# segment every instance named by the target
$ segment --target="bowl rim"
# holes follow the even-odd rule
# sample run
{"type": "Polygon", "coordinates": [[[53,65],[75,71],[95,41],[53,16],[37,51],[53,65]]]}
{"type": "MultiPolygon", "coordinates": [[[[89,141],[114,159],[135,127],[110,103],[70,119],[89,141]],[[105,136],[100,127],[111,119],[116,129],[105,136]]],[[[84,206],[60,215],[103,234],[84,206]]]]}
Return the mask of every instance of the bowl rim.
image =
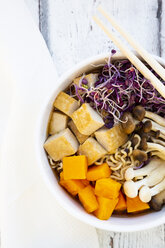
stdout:
{"type": "MultiPolygon", "coordinates": [[[[42,122],[43,124],[43,117],[49,102],[50,102],[50,99],[54,99],[59,87],[63,85],[65,81],[68,78],[74,73],[86,66],[97,63],[97,61],[107,59],[110,55],[110,53],[103,53],[98,55],[90,57],[80,62],[74,66],[69,70],[57,79],[57,83],[55,84],[54,88],[47,97],[45,97],[43,104],[39,112],[35,129],[36,129],[35,136],[35,152],[38,166],[44,182],[49,190],[53,195],[57,201],[69,214],[83,222],[90,225],[91,226],[104,230],[116,232],[131,232],[140,231],[153,228],[160,225],[165,223],[165,215],[157,219],[155,219],[151,222],[149,227],[147,223],[143,223],[132,225],[125,225],[124,228],[118,224],[109,223],[108,221],[104,221],[100,220],[94,221],[89,218],[85,215],[80,214],[72,209],[69,205],[63,198],[60,194],[55,194],[53,188],[52,190],[52,185],[45,172],[43,164],[44,162],[41,158],[41,145],[43,150],[43,144],[41,144],[40,140],[41,133],[40,133],[42,122]]],[[[153,55],[155,59],[165,67],[165,60],[157,56],[153,55]]],[[[117,52],[113,57],[114,57],[114,59],[119,57],[123,58],[127,58],[120,52],[117,52]]],[[[133,53],[137,54],[136,52],[133,53]]],[[[140,56],[137,57],[141,58],[140,56]]]]}

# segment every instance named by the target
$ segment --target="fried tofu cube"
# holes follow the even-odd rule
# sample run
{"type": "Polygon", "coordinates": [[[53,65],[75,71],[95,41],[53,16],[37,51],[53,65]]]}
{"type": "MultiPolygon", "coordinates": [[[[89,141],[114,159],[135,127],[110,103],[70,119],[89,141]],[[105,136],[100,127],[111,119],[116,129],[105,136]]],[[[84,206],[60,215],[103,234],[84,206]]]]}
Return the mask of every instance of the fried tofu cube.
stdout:
{"type": "Polygon", "coordinates": [[[116,150],[126,142],[128,138],[127,134],[125,134],[120,124],[118,124],[114,126],[114,127],[110,129],[106,128],[102,128],[99,130],[95,132],[95,136],[97,140],[110,154],[114,154],[116,150]]]}
{"type": "Polygon", "coordinates": [[[85,79],[87,82],[88,87],[91,88],[89,87],[94,87],[95,82],[98,80],[98,73],[91,73],[89,74],[88,74],[84,76],[79,77],[75,79],[74,79],[73,83],[79,86],[81,85],[81,81],[83,84],[82,80],[85,79]]]}
{"type": "Polygon", "coordinates": [[[46,141],[44,145],[44,147],[50,157],[55,161],[61,160],[63,157],[72,155],[76,153],[78,149],[78,142],[76,138],[69,129],[70,128],[67,128],[62,131],[56,134],[50,136],[46,141]]]}
{"type": "Polygon", "coordinates": [[[102,157],[107,153],[106,151],[94,138],[90,137],[83,143],[83,144],[79,146],[78,154],[79,153],[81,155],[85,155],[87,158],[88,165],[90,165],[94,163],[96,161],[102,157]]]}
{"type": "Polygon", "coordinates": [[[84,135],[80,133],[72,120],[68,123],[68,125],[69,127],[73,133],[74,133],[80,144],[84,143],[85,141],[88,137],[87,135],[84,135]]]}
{"type": "Polygon", "coordinates": [[[48,133],[52,135],[59,132],[63,130],[67,127],[68,116],[62,113],[55,111],[54,113],[53,111],[50,121],[48,133]]]}
{"type": "Polygon", "coordinates": [[[83,155],[79,155],[81,156],[76,156],[64,157],[63,160],[63,164],[64,180],[75,179],[86,179],[87,173],[87,160],[85,156],[83,155]]]}
{"type": "Polygon", "coordinates": [[[88,103],[85,103],[71,115],[71,117],[79,132],[85,135],[90,135],[98,129],[104,125],[104,123],[101,117],[88,103]]]}
{"type": "Polygon", "coordinates": [[[54,107],[56,107],[56,108],[64,113],[69,116],[76,110],[79,108],[79,104],[77,100],[75,100],[75,99],[64,92],[60,92],[56,98],[54,102],[54,107]]]}

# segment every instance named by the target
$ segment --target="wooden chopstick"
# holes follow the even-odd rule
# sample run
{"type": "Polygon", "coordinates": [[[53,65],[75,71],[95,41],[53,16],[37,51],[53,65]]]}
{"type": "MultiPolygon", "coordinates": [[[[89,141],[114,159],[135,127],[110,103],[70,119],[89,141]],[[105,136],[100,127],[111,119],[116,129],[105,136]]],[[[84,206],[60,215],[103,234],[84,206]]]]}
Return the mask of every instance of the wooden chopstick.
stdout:
{"type": "Polygon", "coordinates": [[[93,16],[94,21],[95,21],[107,35],[114,43],[120,50],[131,62],[142,74],[146,79],[150,80],[150,81],[156,90],[165,98],[165,87],[161,81],[142,63],[141,60],[136,57],[134,53],[127,48],[116,36],[116,35],[109,31],[103,24],[96,16],[93,16]]]}
{"type": "Polygon", "coordinates": [[[139,43],[132,38],[130,34],[120,26],[119,25],[114,18],[105,11],[103,10],[101,6],[99,6],[98,10],[111,24],[127,41],[141,56],[154,70],[165,82],[165,69],[155,60],[153,56],[148,53],[139,43]]]}

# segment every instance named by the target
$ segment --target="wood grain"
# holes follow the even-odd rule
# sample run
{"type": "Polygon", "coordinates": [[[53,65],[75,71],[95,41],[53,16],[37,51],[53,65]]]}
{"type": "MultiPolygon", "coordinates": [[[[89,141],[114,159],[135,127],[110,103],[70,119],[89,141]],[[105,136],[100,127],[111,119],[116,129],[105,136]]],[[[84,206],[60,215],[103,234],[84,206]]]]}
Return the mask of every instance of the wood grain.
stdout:
{"type": "MultiPolygon", "coordinates": [[[[71,67],[76,63],[87,57],[104,52],[109,52],[114,46],[113,44],[94,23],[91,18],[94,13],[98,13],[96,9],[101,3],[104,8],[115,16],[118,20],[130,33],[136,39],[150,52],[165,58],[165,2],[162,0],[123,0],[125,1],[117,0],[46,0],[26,0],[27,3],[41,31],[49,49],[59,73],[60,74],[71,67]]],[[[97,230],[100,246],[100,248],[161,248],[165,247],[165,225],[147,231],[132,233],[117,233],[97,230]]]]}
{"type": "Polygon", "coordinates": [[[109,52],[114,46],[113,44],[106,36],[96,25],[91,18],[93,14],[97,12],[96,9],[100,2],[106,10],[111,12],[134,37],[139,40],[140,43],[151,52],[155,54],[159,54],[158,27],[157,8],[157,0],[149,0],[145,1],[141,0],[124,0],[122,5],[120,0],[100,1],[92,0],[94,1],[85,0],[81,1],[73,0],[49,0],[47,5],[49,13],[47,14],[48,18],[47,22],[49,25],[48,33],[49,39],[49,48],[60,73],[64,72],[63,68],[68,69],[78,62],[87,57],[103,52],[109,52]],[[138,12],[138,15],[134,14],[138,12]],[[150,27],[152,22],[152,28],[150,27]]]}

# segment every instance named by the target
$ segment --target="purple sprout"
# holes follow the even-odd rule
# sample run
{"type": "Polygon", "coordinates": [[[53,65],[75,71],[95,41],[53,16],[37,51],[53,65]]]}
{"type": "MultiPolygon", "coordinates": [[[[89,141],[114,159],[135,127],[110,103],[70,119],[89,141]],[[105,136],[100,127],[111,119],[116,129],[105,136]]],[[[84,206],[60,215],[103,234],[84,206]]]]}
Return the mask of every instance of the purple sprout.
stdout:
{"type": "MultiPolygon", "coordinates": [[[[86,102],[90,103],[98,112],[101,115],[105,122],[106,127],[110,128],[116,123],[120,121],[120,119],[124,112],[131,111],[136,104],[141,104],[147,110],[157,113],[163,117],[165,117],[165,100],[147,79],[132,65],[130,61],[126,59],[122,60],[116,60],[111,63],[111,58],[116,51],[112,49],[108,63],[103,66],[99,74],[98,79],[95,83],[94,87],[88,88],[89,87],[84,88],[88,83],[85,78],[82,79],[82,83],[80,87],[75,85],[75,91],[76,95],[81,102],[81,103],[86,102]],[[106,119],[104,115],[106,110],[106,119]]],[[[155,75],[157,73],[153,72],[155,75]]],[[[165,82],[162,83],[165,84],[165,82]]]]}

